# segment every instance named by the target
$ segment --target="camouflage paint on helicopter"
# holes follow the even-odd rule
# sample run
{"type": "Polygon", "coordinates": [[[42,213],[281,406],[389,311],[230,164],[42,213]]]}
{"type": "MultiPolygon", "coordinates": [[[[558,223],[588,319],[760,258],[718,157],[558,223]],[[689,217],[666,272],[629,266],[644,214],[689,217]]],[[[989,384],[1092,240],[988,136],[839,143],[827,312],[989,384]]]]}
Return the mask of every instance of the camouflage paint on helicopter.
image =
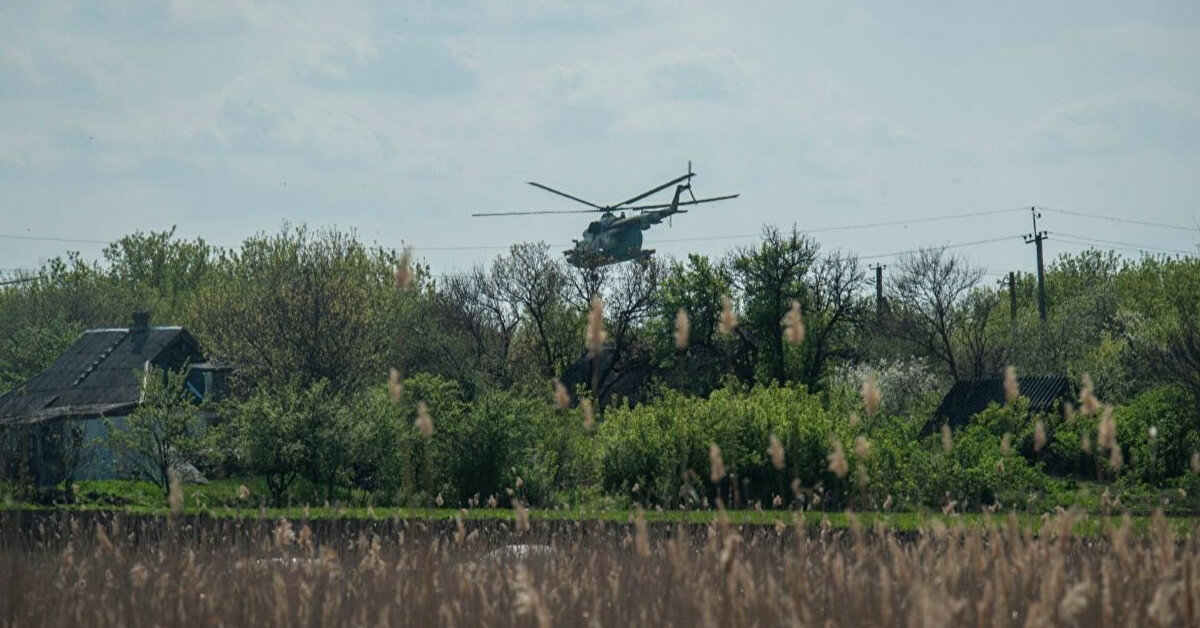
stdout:
{"type": "Polygon", "coordinates": [[[520,212],[478,213],[473,216],[495,216],[602,212],[600,219],[590,222],[581,239],[574,241],[574,247],[564,252],[567,261],[576,267],[592,269],[635,259],[644,265],[656,251],[642,248],[643,238],[641,233],[676,213],[688,213],[679,207],[685,205],[693,205],[737,198],[738,194],[701,199],[696,199],[691,193],[691,179],[694,175],[689,161],[687,174],[617,204],[608,206],[601,206],[535,182],[529,184],[589,206],[594,209],[520,212]],[[672,186],[677,186],[670,204],[631,205],[636,202],[672,186]],[[690,193],[691,201],[679,201],[683,191],[690,193]],[[625,211],[640,212],[628,217],[625,211]],[[623,210],[618,216],[613,210],[623,210]]]}

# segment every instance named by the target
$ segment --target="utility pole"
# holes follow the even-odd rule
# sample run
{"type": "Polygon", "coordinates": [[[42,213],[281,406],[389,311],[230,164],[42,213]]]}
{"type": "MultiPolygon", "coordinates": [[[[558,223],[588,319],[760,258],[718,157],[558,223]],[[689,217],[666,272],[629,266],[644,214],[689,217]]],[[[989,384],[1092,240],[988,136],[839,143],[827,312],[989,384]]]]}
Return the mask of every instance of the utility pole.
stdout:
{"type": "Polygon", "coordinates": [[[1041,214],[1037,212],[1036,207],[1031,207],[1031,212],[1033,224],[1033,233],[1025,236],[1025,243],[1032,243],[1036,244],[1038,301],[1040,319],[1044,323],[1047,319],[1047,308],[1044,280],[1043,242],[1048,236],[1047,231],[1039,231],[1037,221],[1041,214]]]}
{"type": "Polygon", "coordinates": [[[1007,278],[1010,301],[1010,318],[1015,323],[1017,316],[1017,303],[1015,271],[1010,271],[1007,278]]]}
{"type": "Polygon", "coordinates": [[[880,263],[875,266],[871,267],[875,272],[876,303],[877,317],[882,318],[884,311],[883,280],[883,269],[886,267],[880,263]]]}

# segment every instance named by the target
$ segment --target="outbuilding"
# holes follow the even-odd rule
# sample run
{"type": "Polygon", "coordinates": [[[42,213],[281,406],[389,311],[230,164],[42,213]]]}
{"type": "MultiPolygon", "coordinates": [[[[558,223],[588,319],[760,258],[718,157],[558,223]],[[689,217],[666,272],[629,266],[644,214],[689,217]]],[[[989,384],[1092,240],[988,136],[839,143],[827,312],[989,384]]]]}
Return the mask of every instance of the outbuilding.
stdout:
{"type": "MultiPolygon", "coordinates": [[[[933,418],[925,424],[920,434],[921,438],[938,431],[947,423],[953,431],[966,426],[975,415],[983,411],[991,404],[1003,405],[1006,400],[1004,377],[978,379],[957,381],[943,399],[933,418]]],[[[1037,414],[1059,411],[1061,402],[1069,397],[1072,391],[1070,381],[1066,376],[1025,376],[1017,378],[1020,395],[1028,400],[1030,413],[1037,414]]]]}
{"type": "Polygon", "coordinates": [[[135,313],[129,327],[88,329],[50,368],[0,396],[0,435],[3,439],[0,460],[7,478],[25,477],[40,486],[54,485],[66,479],[105,479],[118,477],[121,463],[106,443],[107,423],[119,429],[141,400],[144,379],[153,369],[187,371],[186,385],[196,400],[221,397],[227,388],[228,368],[208,361],[195,338],[180,326],[151,326],[149,313],[135,313]]]}

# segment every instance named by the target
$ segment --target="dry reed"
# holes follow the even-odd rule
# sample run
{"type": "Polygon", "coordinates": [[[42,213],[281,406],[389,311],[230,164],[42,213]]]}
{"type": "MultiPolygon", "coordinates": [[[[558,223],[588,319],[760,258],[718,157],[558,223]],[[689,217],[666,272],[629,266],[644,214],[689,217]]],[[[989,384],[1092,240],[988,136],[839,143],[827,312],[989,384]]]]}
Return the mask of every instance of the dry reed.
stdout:
{"type": "Polygon", "coordinates": [[[422,436],[426,439],[431,438],[434,432],[434,426],[426,402],[422,401],[418,403],[415,425],[422,436]]]}
{"type": "Polygon", "coordinates": [[[675,326],[673,334],[675,347],[681,351],[687,349],[689,343],[690,331],[690,320],[687,312],[684,308],[680,308],[677,312],[675,322],[675,326]]]}
{"type": "Polygon", "coordinates": [[[864,404],[866,413],[868,417],[874,416],[879,407],[882,397],[875,374],[868,374],[864,379],[860,391],[860,395],[864,404]]]}
{"type": "Polygon", "coordinates": [[[793,300],[789,310],[782,319],[781,324],[784,328],[784,336],[788,344],[795,346],[801,344],[805,337],[805,326],[802,319],[800,302],[793,300]]]}
{"type": "Polygon", "coordinates": [[[1010,365],[1005,368],[1004,383],[1004,387],[1006,403],[1011,404],[1020,396],[1019,385],[1019,381],[1016,374],[1015,367],[1010,365]]]}
{"type": "Polygon", "coordinates": [[[722,335],[727,336],[732,334],[738,323],[736,312],[734,312],[732,299],[728,296],[722,296],[722,308],[719,320],[719,330],[722,335]]]}
{"type": "Polygon", "coordinates": [[[795,524],[765,526],[655,524],[639,509],[627,524],[529,521],[527,511],[516,526],[471,520],[463,514],[450,521],[245,521],[193,518],[178,522],[104,514],[6,513],[0,516],[0,622],[4,625],[391,625],[414,626],[646,625],[749,626],[788,625],[960,625],[983,626],[1068,625],[1196,625],[1200,606],[1200,547],[1194,532],[1181,538],[1160,513],[1137,535],[1129,519],[1108,524],[1103,536],[1082,539],[1070,533],[1083,517],[1067,511],[1047,518],[1036,532],[1011,516],[1005,524],[963,527],[953,515],[920,532],[899,533],[857,524],[844,530],[795,524]]]}
{"type": "Polygon", "coordinates": [[[590,308],[588,313],[585,343],[589,356],[594,357],[598,355],[607,340],[607,334],[604,324],[604,300],[598,295],[594,295],[591,300],[590,308]]]}

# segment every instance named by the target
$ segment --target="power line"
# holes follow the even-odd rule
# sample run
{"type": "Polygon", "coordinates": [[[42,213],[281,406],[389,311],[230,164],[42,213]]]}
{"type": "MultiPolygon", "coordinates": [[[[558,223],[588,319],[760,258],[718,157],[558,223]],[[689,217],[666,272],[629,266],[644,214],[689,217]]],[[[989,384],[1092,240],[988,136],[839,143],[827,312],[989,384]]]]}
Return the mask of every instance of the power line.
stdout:
{"type": "MultiPolygon", "coordinates": [[[[511,248],[511,245],[507,246],[493,245],[467,246],[418,246],[414,245],[412,248],[414,252],[427,251],[448,251],[471,250],[507,250],[511,248]]],[[[557,247],[558,246],[572,246],[568,244],[550,244],[549,246],[557,247]]]]}
{"type": "MultiPolygon", "coordinates": [[[[952,214],[921,218],[877,222],[817,228],[813,229],[798,229],[803,233],[820,233],[857,230],[893,226],[907,225],[986,216],[1025,210],[1025,207],[952,214]]],[[[654,243],[706,241],[743,239],[761,237],[761,232],[757,233],[702,237],[655,239],[654,243]]]]}
{"type": "Polygon", "coordinates": [[[1039,206],[1038,209],[1064,214],[1104,220],[1121,223],[1137,224],[1141,225],[1186,231],[1194,233],[1200,231],[1197,227],[1192,227],[1174,224],[1108,216],[1092,213],[1069,210],[1044,207],[1039,206]]]}
{"type": "MultiPolygon", "coordinates": [[[[924,248],[930,248],[953,249],[1005,241],[1023,238],[1022,234],[960,243],[940,245],[933,245],[924,248]]],[[[923,248],[902,251],[866,256],[861,256],[857,259],[865,260],[885,258],[922,252],[923,248]]]]}
{"type": "Polygon", "coordinates": [[[1143,252],[1152,251],[1162,252],[1183,255],[1190,255],[1195,253],[1195,251],[1187,251],[1156,246],[1086,237],[1069,234],[1061,234],[1058,232],[1054,232],[1057,238],[1070,243],[1085,245],[1094,245],[1098,244],[1121,249],[1139,251],[1143,252]]]}
{"type": "Polygon", "coordinates": [[[1165,253],[1178,253],[1178,255],[1192,255],[1197,251],[1186,251],[1179,249],[1170,249],[1164,246],[1156,246],[1149,244],[1128,243],[1118,240],[1107,240],[1100,238],[1092,238],[1085,235],[1077,235],[1073,233],[1066,233],[1054,232],[1056,238],[1067,238],[1075,240],[1082,240],[1082,243],[1107,245],[1119,247],[1137,251],[1161,251],[1165,253]]]}
{"type": "Polygon", "coordinates": [[[9,239],[33,241],[47,241],[73,243],[106,244],[110,244],[110,241],[93,239],[72,238],[45,236],[32,236],[9,234],[0,234],[0,238],[9,239]]]}

